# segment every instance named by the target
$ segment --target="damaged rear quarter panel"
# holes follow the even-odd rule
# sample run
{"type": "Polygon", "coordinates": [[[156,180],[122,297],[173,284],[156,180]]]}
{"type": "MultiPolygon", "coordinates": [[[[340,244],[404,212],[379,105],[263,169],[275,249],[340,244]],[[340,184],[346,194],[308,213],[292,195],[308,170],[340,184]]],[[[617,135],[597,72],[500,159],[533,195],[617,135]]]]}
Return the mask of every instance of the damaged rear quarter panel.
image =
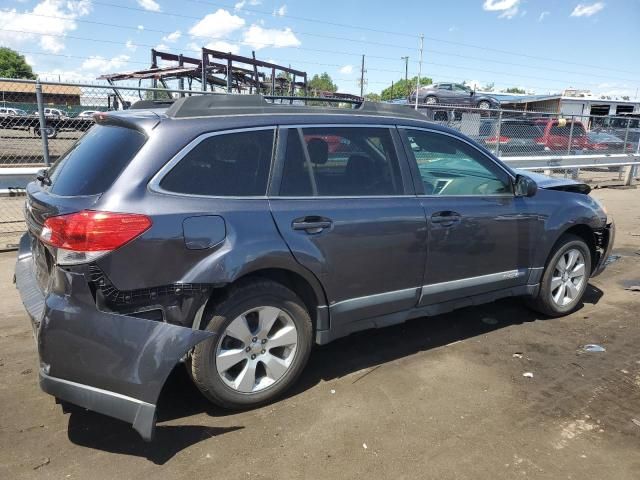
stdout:
{"type": "Polygon", "coordinates": [[[52,289],[46,299],[44,313],[39,332],[39,346],[41,362],[49,366],[49,375],[126,395],[152,404],[156,403],[163,385],[171,370],[192,347],[215,334],[160,322],[99,311],[88,287],[85,275],[64,270],[58,268],[52,282],[52,289]]]}

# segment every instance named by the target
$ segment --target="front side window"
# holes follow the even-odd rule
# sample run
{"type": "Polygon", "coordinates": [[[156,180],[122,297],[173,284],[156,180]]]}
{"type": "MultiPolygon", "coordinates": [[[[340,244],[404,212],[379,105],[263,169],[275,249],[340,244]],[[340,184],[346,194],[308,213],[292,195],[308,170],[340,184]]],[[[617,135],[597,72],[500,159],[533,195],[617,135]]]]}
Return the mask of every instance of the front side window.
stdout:
{"type": "Polygon", "coordinates": [[[209,196],[266,196],[267,183],[273,149],[275,129],[266,129],[215,135],[204,139],[186,154],[164,177],[159,184],[161,188],[170,192],[209,196]]]}
{"type": "Polygon", "coordinates": [[[389,129],[384,128],[354,127],[323,127],[319,128],[289,129],[288,133],[286,154],[280,190],[280,196],[383,196],[404,194],[398,161],[389,129]]]}
{"type": "Polygon", "coordinates": [[[468,144],[448,135],[432,132],[406,129],[404,134],[418,168],[426,195],[458,196],[511,195],[512,190],[509,176],[493,162],[488,158],[468,144]]]}

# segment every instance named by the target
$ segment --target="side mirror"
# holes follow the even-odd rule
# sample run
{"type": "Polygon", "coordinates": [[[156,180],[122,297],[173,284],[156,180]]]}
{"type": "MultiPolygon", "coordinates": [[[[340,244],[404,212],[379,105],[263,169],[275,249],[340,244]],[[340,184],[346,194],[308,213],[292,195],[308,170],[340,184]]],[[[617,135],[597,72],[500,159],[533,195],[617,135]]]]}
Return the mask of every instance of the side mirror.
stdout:
{"type": "Polygon", "coordinates": [[[515,186],[514,192],[516,197],[531,197],[535,195],[537,191],[538,187],[535,181],[529,177],[524,175],[516,175],[515,186]]]}
{"type": "Polygon", "coordinates": [[[470,91],[470,96],[473,96],[475,93],[475,91],[473,90],[470,91]]]}

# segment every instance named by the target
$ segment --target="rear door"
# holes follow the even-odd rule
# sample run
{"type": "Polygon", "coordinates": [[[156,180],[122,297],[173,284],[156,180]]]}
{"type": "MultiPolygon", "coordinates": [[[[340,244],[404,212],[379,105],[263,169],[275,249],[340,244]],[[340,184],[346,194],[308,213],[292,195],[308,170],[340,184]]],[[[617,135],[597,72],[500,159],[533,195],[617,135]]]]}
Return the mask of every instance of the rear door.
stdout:
{"type": "Polygon", "coordinates": [[[419,197],[429,224],[429,237],[425,273],[420,304],[425,305],[439,303],[526,284],[529,276],[531,229],[536,218],[531,199],[513,196],[510,175],[488,156],[474,146],[452,135],[434,131],[407,128],[401,130],[415,176],[424,192],[419,197]]]}
{"type": "Polygon", "coordinates": [[[332,328],[349,330],[348,325],[359,320],[408,309],[416,305],[424,268],[426,237],[425,215],[415,196],[406,163],[398,155],[399,142],[396,130],[383,126],[350,126],[280,128],[276,166],[270,199],[271,209],[279,230],[297,260],[320,280],[329,300],[332,328]]]}

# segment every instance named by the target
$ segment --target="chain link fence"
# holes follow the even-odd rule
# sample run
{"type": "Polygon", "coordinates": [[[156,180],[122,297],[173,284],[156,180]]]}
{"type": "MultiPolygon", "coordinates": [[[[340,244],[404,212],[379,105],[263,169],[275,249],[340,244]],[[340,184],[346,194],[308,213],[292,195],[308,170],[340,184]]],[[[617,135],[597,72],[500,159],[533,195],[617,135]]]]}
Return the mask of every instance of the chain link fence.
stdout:
{"type": "MultiPolygon", "coordinates": [[[[93,124],[93,114],[103,111],[126,109],[138,100],[167,100],[183,96],[216,94],[197,90],[173,90],[128,86],[79,84],[0,79],[0,249],[14,247],[25,228],[23,219],[24,189],[39,168],[45,168],[62,156],[93,124]]],[[[420,112],[430,121],[455,129],[475,140],[514,167],[542,172],[546,174],[577,178],[590,183],[629,182],[635,173],[629,164],[640,160],[640,119],[631,117],[573,116],[535,112],[483,109],[441,105],[420,105],[420,112]]],[[[301,103],[302,99],[294,97],[274,100],[283,103],[301,103]]],[[[323,101],[314,99],[307,104],[318,105],[323,101]]],[[[346,102],[340,106],[350,107],[350,102],[346,102]]]]}

